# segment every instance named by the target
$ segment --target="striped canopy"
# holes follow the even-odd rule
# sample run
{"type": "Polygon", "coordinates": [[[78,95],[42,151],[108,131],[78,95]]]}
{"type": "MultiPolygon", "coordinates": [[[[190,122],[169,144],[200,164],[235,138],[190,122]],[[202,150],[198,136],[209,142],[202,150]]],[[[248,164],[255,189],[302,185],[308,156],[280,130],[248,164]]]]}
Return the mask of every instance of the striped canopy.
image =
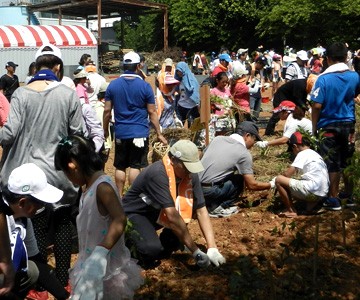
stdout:
{"type": "Polygon", "coordinates": [[[20,25],[14,25],[12,26],[0,26],[0,48],[19,47],[38,47],[44,44],[52,44],[60,47],[73,46],[94,46],[98,43],[90,30],[82,26],[74,25],[31,25],[26,26],[20,25]]]}

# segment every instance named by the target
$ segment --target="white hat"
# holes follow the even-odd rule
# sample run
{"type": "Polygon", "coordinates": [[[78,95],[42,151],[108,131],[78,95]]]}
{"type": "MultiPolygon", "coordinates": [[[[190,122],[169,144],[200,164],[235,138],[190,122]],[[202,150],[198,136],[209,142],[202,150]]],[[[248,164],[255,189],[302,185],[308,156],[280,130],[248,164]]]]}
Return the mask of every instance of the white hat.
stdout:
{"type": "Polygon", "coordinates": [[[53,45],[49,44],[44,44],[38,49],[35,56],[35,61],[39,56],[46,55],[53,55],[61,59],[62,59],[61,54],[61,52],[59,48],[53,45]],[[48,47],[52,49],[52,51],[44,51],[42,50],[46,47],[48,47]]]}
{"type": "Polygon", "coordinates": [[[237,63],[233,65],[233,70],[232,72],[234,77],[237,78],[235,77],[240,77],[244,75],[247,75],[248,73],[248,72],[245,67],[245,65],[244,67],[241,63],[237,63]]]}
{"type": "Polygon", "coordinates": [[[140,63],[140,56],[136,53],[137,52],[132,51],[128,52],[128,53],[124,55],[123,62],[125,64],[136,64],[140,63]]]}
{"type": "Polygon", "coordinates": [[[56,203],[61,199],[63,195],[63,191],[47,183],[47,179],[45,174],[38,166],[33,163],[26,163],[14,169],[11,173],[9,177],[8,184],[8,188],[10,192],[21,195],[30,195],[37,199],[46,203],[56,203]]]}
{"type": "Polygon", "coordinates": [[[303,61],[309,60],[308,55],[307,57],[307,52],[304,50],[300,50],[302,51],[298,51],[296,54],[297,58],[298,58],[303,61]]]}
{"type": "Polygon", "coordinates": [[[296,61],[296,54],[292,53],[291,53],[287,56],[288,55],[284,55],[283,60],[285,62],[292,62],[296,61]]]}
{"type": "Polygon", "coordinates": [[[164,62],[165,64],[165,66],[173,66],[173,60],[170,58],[166,58],[164,62]]]}
{"type": "Polygon", "coordinates": [[[247,52],[248,52],[248,48],[240,48],[239,50],[238,48],[237,55],[239,56],[244,53],[247,52]]]}
{"type": "Polygon", "coordinates": [[[88,74],[84,69],[82,70],[76,74],[73,74],[74,79],[77,79],[84,78],[88,77],[88,74]]]}

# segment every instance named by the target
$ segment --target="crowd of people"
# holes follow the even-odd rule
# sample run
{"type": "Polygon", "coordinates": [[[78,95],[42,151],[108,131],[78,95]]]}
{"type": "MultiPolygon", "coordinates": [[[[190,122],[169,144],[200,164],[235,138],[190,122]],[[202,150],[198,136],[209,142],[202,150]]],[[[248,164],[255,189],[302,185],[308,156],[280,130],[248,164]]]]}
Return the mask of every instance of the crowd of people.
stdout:
{"type": "Polygon", "coordinates": [[[353,207],[352,183],[344,172],[355,150],[355,104],[359,103],[360,83],[358,53],[350,63],[347,45],[335,42],[325,49],[319,46],[308,51],[295,51],[287,47],[282,56],[271,49],[265,52],[261,47],[249,55],[248,49],[240,48],[236,53],[222,48],[217,56],[213,52],[209,63],[204,53],[196,53],[190,67],[184,53],[176,64],[175,58],[166,58],[156,76],[156,91],[146,82],[147,70],[144,57],[132,51],[123,56],[124,73],[109,83],[99,73],[89,54],[83,54],[72,78],[63,76],[64,66],[60,50],[52,45],[44,45],[38,49],[30,66],[26,85],[20,86],[15,71],[17,66],[13,61],[6,64],[7,73],[0,80],[1,115],[0,142],[3,148],[1,163],[0,238],[0,296],[47,300],[49,292],[57,299],[130,299],[143,282],[141,268],[152,268],[178,250],[190,252],[198,267],[219,266],[227,261],[218,249],[210,218],[230,217],[238,212],[237,200],[245,189],[252,191],[277,189],[284,206],[281,217],[294,218],[300,214],[296,201],[306,201],[306,214],[318,213],[320,208],[342,210],[342,202],[353,207]],[[200,84],[210,84],[211,112],[210,126],[212,134],[209,144],[181,139],[169,145],[162,129],[189,126],[200,114],[200,84]],[[263,148],[285,144],[292,155],[291,167],[267,182],[258,181],[254,175],[251,147],[263,148]],[[256,122],[261,110],[262,91],[272,86],[273,114],[265,131],[266,141],[260,134],[256,122]],[[158,142],[169,147],[167,153],[159,160],[149,165],[148,159],[150,130],[152,126],[158,142]],[[196,218],[207,245],[196,245],[186,225],[196,218]],[[115,183],[103,170],[114,143],[115,183]],[[270,140],[278,120],[285,120],[283,136],[270,140]],[[56,266],[54,270],[47,264],[49,243],[53,245],[56,266]],[[74,266],[70,269],[73,238],[78,246],[78,256],[74,266]],[[208,78],[200,83],[197,74],[208,74],[208,78]],[[317,141],[317,153],[314,147],[314,138],[322,136],[317,141]],[[339,189],[341,177],[344,183],[343,192],[339,189]],[[231,113],[235,107],[239,115],[231,113]],[[301,177],[294,176],[300,171],[301,177]]]}

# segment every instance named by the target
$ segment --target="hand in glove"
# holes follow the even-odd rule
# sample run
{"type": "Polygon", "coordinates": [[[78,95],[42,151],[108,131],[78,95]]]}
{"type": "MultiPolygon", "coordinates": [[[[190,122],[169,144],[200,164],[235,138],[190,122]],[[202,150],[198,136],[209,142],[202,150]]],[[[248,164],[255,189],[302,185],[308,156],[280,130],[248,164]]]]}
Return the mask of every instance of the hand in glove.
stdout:
{"type": "Polygon", "coordinates": [[[275,182],[277,177],[276,176],[270,181],[269,182],[270,184],[272,189],[275,188],[275,182]]]}
{"type": "Polygon", "coordinates": [[[106,273],[107,261],[106,257],[109,251],[109,250],[101,246],[96,246],[91,255],[87,258],[83,264],[82,270],[80,271],[79,276],[75,284],[73,291],[73,295],[71,299],[76,300],[101,299],[103,298],[103,279],[106,273]]]}
{"type": "Polygon", "coordinates": [[[264,88],[267,89],[270,87],[270,83],[264,83],[264,88]]]}
{"type": "Polygon", "coordinates": [[[203,252],[199,249],[198,249],[192,254],[195,260],[197,265],[200,267],[208,267],[211,263],[209,258],[208,255],[203,252]]]}
{"type": "Polygon", "coordinates": [[[135,138],[133,139],[133,143],[136,147],[140,148],[144,147],[144,141],[147,139],[145,138],[135,138]]]}
{"type": "Polygon", "coordinates": [[[259,141],[254,144],[260,148],[264,148],[268,147],[268,141],[259,141]]]}
{"type": "Polygon", "coordinates": [[[220,253],[217,248],[210,248],[207,250],[207,254],[210,260],[214,265],[218,267],[220,265],[225,263],[226,261],[226,260],[220,253]]]}

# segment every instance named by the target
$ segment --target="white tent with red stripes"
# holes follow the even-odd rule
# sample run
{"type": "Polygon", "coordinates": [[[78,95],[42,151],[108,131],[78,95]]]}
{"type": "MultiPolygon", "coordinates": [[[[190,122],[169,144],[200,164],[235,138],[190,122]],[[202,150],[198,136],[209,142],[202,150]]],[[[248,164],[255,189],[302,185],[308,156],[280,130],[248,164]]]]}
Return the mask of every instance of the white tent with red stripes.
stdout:
{"type": "Polygon", "coordinates": [[[65,75],[70,76],[76,68],[82,54],[86,53],[91,55],[93,61],[97,64],[98,60],[98,49],[96,39],[90,30],[82,26],[74,25],[69,25],[65,26],[59,25],[15,25],[11,26],[0,26],[0,71],[2,64],[4,69],[7,61],[12,61],[19,65],[16,71],[20,81],[23,81],[26,77],[30,63],[34,61],[36,51],[42,44],[52,44],[57,46],[61,49],[63,62],[65,67],[65,75]]]}

